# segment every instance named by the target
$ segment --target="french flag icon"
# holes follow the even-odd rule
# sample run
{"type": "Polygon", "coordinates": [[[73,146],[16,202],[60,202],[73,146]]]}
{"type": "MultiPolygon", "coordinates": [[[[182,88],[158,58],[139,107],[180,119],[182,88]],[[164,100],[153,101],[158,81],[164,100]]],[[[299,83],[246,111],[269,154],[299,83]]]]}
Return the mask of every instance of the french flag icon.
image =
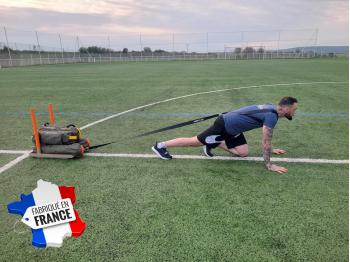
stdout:
{"type": "MultiPolygon", "coordinates": [[[[70,186],[58,186],[50,182],[39,180],[37,182],[37,188],[27,195],[23,194],[22,193],[20,201],[8,204],[8,209],[9,213],[16,214],[23,216],[28,208],[34,206],[38,206],[68,198],[71,200],[72,204],[74,204],[76,200],[75,193],[75,188],[70,186]]],[[[48,227],[37,229],[32,229],[32,233],[33,237],[32,242],[33,246],[42,248],[49,247],[62,247],[64,238],[69,237],[78,237],[82,235],[86,227],[85,223],[79,216],[78,212],[74,209],[74,213],[76,218],[74,221],[48,227]]]]}

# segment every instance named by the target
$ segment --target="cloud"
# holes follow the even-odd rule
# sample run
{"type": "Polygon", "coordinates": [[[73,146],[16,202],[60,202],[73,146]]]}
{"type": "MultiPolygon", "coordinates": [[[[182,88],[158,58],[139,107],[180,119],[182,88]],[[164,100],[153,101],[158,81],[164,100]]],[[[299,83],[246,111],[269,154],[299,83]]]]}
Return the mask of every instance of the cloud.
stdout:
{"type": "Polygon", "coordinates": [[[206,32],[210,32],[211,42],[215,38],[222,48],[224,43],[240,42],[242,36],[239,31],[265,31],[261,34],[249,32],[244,34],[245,40],[253,41],[254,37],[258,40],[277,39],[279,30],[283,31],[282,37],[298,39],[303,39],[290,44],[312,44],[315,38],[314,29],[318,28],[318,43],[348,44],[348,0],[274,0],[180,0],[176,1],[156,0],[103,0],[99,1],[87,0],[64,1],[44,0],[21,0],[14,1],[0,0],[0,25],[22,29],[37,30],[44,33],[60,33],[73,36],[78,35],[86,42],[104,41],[108,35],[112,39],[118,39],[120,45],[126,45],[127,38],[133,39],[135,49],[141,32],[145,41],[149,38],[150,43],[158,41],[160,46],[172,48],[172,34],[176,34],[179,49],[188,48],[189,43],[194,49],[198,41],[197,48],[205,48],[206,32]],[[302,31],[286,31],[292,29],[313,29],[302,31]],[[180,33],[198,33],[189,35],[180,35],[180,33]],[[212,32],[227,32],[227,34],[216,34],[212,32]],[[308,42],[306,38],[313,39],[308,42]]]}

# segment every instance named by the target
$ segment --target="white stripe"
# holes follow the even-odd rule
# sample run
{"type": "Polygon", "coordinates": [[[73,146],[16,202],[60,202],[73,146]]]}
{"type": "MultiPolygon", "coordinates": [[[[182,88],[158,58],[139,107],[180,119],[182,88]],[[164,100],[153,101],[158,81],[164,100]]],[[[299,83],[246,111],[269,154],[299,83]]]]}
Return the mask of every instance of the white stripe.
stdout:
{"type": "MultiPolygon", "coordinates": [[[[245,157],[243,158],[239,157],[217,156],[210,158],[204,156],[192,155],[173,155],[173,159],[188,159],[211,160],[218,160],[251,161],[264,161],[263,157],[245,157]]],[[[296,158],[271,158],[271,161],[278,162],[283,162],[306,163],[314,163],[335,164],[349,164],[349,160],[342,160],[320,159],[296,158]]],[[[93,157],[113,157],[136,158],[158,158],[158,156],[151,154],[138,154],[116,153],[86,153],[85,155],[93,157]]]]}
{"type": "Polygon", "coordinates": [[[32,151],[27,150],[0,150],[0,154],[28,154],[32,151]]]}
{"type": "MultiPolygon", "coordinates": [[[[23,150],[22,153],[16,153],[18,154],[22,154],[22,155],[11,161],[5,165],[1,167],[0,168],[0,174],[12,167],[19,163],[20,162],[25,159],[29,156],[29,152],[27,152],[23,154],[23,150]]],[[[12,154],[14,153],[10,153],[8,154],[12,154]]]]}
{"type": "MultiPolygon", "coordinates": [[[[340,164],[349,164],[349,160],[320,159],[298,158],[271,158],[271,161],[282,162],[306,163],[319,163],[340,164]]],[[[227,160],[250,161],[263,161],[263,157],[247,157],[243,158],[237,157],[221,156],[217,156],[210,158],[204,156],[192,155],[174,155],[173,158],[178,159],[190,159],[213,160],[227,160]]],[[[153,154],[140,154],[118,153],[87,153],[84,155],[92,157],[115,157],[138,158],[157,158],[157,156],[153,154]]],[[[19,154],[28,153],[31,151],[17,150],[19,151],[13,150],[0,150],[0,154],[19,154]]]]}
{"type": "Polygon", "coordinates": [[[243,89],[255,88],[264,87],[285,86],[294,85],[304,85],[325,84],[348,84],[348,82],[299,82],[295,83],[285,83],[275,84],[255,85],[242,87],[232,88],[202,92],[185,95],[163,100],[156,102],[155,102],[141,106],[136,107],[110,116],[93,122],[86,125],[80,128],[82,130],[100,123],[127,113],[140,109],[167,102],[189,97],[206,94],[220,92],[243,89]]]}

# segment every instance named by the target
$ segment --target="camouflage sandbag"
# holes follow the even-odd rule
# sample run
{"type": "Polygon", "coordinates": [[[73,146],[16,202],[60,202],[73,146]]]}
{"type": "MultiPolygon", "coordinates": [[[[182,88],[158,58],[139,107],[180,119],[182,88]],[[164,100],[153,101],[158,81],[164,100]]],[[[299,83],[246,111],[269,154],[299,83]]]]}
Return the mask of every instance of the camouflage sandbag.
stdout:
{"type": "Polygon", "coordinates": [[[80,130],[76,127],[74,125],[70,125],[66,127],[62,127],[50,126],[46,124],[42,126],[38,129],[40,140],[41,145],[68,145],[79,142],[80,140],[80,130]]]}
{"type": "MultiPolygon", "coordinates": [[[[84,152],[85,151],[84,146],[79,143],[72,143],[74,144],[66,145],[42,145],[41,148],[41,153],[48,154],[65,154],[72,155],[77,158],[83,156],[84,152]]],[[[36,150],[35,147],[33,151],[35,154],[36,150]]]]}

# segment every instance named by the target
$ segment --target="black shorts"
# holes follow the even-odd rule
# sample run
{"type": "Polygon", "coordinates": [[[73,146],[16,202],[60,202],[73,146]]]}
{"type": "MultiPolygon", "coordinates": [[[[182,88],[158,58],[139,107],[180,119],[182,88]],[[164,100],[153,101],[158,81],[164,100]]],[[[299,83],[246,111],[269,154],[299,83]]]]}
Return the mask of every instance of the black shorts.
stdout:
{"type": "Polygon", "coordinates": [[[242,133],[235,135],[231,135],[226,132],[225,127],[224,121],[222,116],[219,116],[215,121],[213,125],[203,132],[197,136],[198,140],[203,144],[207,145],[211,145],[215,147],[219,145],[221,141],[225,141],[226,145],[229,149],[242,145],[247,144],[247,142],[243,134],[244,133],[242,133]]]}

